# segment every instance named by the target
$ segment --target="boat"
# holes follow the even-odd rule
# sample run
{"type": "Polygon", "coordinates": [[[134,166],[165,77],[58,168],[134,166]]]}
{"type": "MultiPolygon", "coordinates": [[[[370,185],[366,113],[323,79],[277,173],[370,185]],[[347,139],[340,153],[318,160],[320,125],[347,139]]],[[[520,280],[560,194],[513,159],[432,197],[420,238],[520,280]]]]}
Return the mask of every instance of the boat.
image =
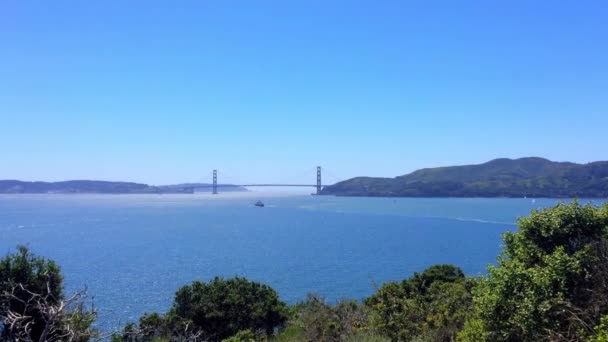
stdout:
{"type": "Polygon", "coordinates": [[[262,201],[258,200],[254,205],[260,207],[264,207],[264,203],[262,201]]]}

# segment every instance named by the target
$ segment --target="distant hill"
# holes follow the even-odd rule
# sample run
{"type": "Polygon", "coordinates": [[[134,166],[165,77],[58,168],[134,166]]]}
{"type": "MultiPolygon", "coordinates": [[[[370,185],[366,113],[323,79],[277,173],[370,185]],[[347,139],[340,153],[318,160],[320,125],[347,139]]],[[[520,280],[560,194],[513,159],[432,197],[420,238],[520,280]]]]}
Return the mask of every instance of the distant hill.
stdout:
{"type": "Polygon", "coordinates": [[[95,181],[91,180],[75,180],[56,182],[27,182],[15,180],[0,180],[0,193],[112,193],[116,194],[129,193],[158,193],[162,191],[159,188],[145,184],[126,182],[95,181]]]}
{"type": "MultiPolygon", "coordinates": [[[[0,193],[11,194],[27,193],[31,194],[42,193],[88,193],[111,194],[150,194],[173,193],[194,193],[196,186],[203,192],[212,190],[210,184],[196,183],[180,184],[176,185],[156,186],[138,183],[85,180],[75,180],[56,182],[29,182],[14,180],[0,180],[0,193]]],[[[244,188],[235,186],[226,186],[222,185],[219,191],[248,191],[244,188]]]]}
{"type": "Polygon", "coordinates": [[[576,197],[608,198],[608,161],[601,161],[585,164],[579,164],[567,162],[553,162],[544,158],[531,157],[518,159],[496,159],[482,164],[419,169],[409,174],[392,178],[356,177],[324,188],[321,194],[347,196],[417,197],[553,197],[557,198],[576,197]]]}

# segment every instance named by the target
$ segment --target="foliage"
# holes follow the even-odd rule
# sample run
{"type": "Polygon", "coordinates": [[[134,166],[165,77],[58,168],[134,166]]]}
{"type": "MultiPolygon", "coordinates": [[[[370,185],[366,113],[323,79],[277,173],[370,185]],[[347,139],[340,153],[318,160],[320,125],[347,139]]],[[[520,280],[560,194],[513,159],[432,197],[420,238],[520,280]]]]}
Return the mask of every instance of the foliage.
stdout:
{"type": "Polygon", "coordinates": [[[599,324],[594,328],[595,332],[595,336],[593,336],[590,340],[590,342],[608,342],[608,316],[603,316],[605,317],[602,317],[599,324]]]}
{"type": "Polygon", "coordinates": [[[460,342],[480,342],[488,340],[487,331],[483,321],[478,318],[471,318],[466,321],[462,330],[458,332],[456,340],[460,342]]]}
{"type": "Polygon", "coordinates": [[[290,324],[299,327],[304,340],[309,341],[344,341],[354,336],[365,328],[367,324],[367,313],[364,307],[360,304],[353,300],[342,300],[334,305],[327,304],[324,298],[313,294],[309,294],[306,300],[296,306],[296,313],[290,324]]]}
{"type": "Polygon", "coordinates": [[[5,292],[17,284],[21,284],[28,290],[35,293],[44,294],[51,294],[58,302],[62,297],[62,284],[63,278],[60,273],[60,269],[54,261],[38,257],[30,253],[27,247],[23,246],[17,246],[17,253],[7,255],[0,262],[0,291],[5,292]]]}
{"type": "Polygon", "coordinates": [[[227,279],[217,277],[208,283],[196,281],[191,285],[182,287],[176,294],[172,310],[172,314],[181,319],[191,320],[193,324],[204,331],[213,333],[213,339],[220,339],[232,336],[241,330],[251,329],[255,331],[261,330],[270,335],[284,324],[287,319],[286,304],[280,300],[277,293],[269,286],[238,277],[227,279]]]}
{"type": "MultiPolygon", "coordinates": [[[[58,302],[62,297],[62,278],[59,267],[52,261],[32,255],[26,246],[18,246],[15,254],[6,255],[0,262],[0,293],[4,294],[10,292],[19,284],[23,285],[23,289],[17,288],[14,294],[17,298],[4,300],[0,309],[0,315],[3,316],[9,311],[20,312],[25,312],[25,303],[33,297],[30,292],[43,295],[51,295],[50,300],[53,304],[58,302]]],[[[44,328],[44,324],[41,315],[34,307],[26,312],[27,316],[33,317],[34,322],[31,333],[32,339],[38,340],[44,328]]],[[[5,327],[2,332],[7,333],[8,329],[5,327]]]]}
{"type": "Polygon", "coordinates": [[[366,332],[368,333],[358,333],[346,339],[346,342],[391,342],[389,341],[391,340],[386,337],[377,334],[366,332]]]}
{"type": "Polygon", "coordinates": [[[230,338],[247,338],[248,331],[260,334],[272,335],[275,331],[283,326],[287,319],[287,305],[279,299],[277,292],[268,286],[239,277],[227,279],[217,277],[207,283],[196,281],[189,285],[183,287],[176,292],[173,306],[165,316],[154,313],[145,315],[141,318],[138,325],[131,324],[126,327],[121,337],[116,337],[114,341],[151,341],[156,338],[167,338],[172,341],[191,340],[200,337],[214,341],[230,338]]]}
{"type": "Polygon", "coordinates": [[[472,341],[468,336],[483,336],[489,341],[580,340],[593,333],[591,328],[597,324],[601,315],[608,311],[608,299],[605,294],[608,287],[607,255],[608,207],[583,206],[576,202],[570,204],[559,204],[555,207],[532,212],[531,216],[520,219],[518,232],[504,234],[505,247],[496,267],[489,267],[488,276],[481,280],[474,292],[476,317],[460,335],[460,341],[472,341]]]}
{"type": "Polygon", "coordinates": [[[421,333],[421,326],[424,322],[424,316],[420,301],[414,294],[408,292],[403,284],[392,282],[383,285],[375,294],[366,300],[366,304],[371,308],[371,317],[370,319],[373,329],[381,334],[389,337],[393,340],[406,340],[421,333]]]}
{"type": "Polygon", "coordinates": [[[284,330],[279,334],[272,337],[271,342],[294,342],[317,341],[331,342],[335,341],[368,342],[386,342],[387,338],[371,333],[368,328],[368,308],[355,300],[341,300],[334,304],[328,304],[323,297],[315,294],[308,294],[306,300],[290,307],[290,319],[284,330]]]}
{"type": "Polygon", "coordinates": [[[164,316],[157,313],[145,313],[139,320],[139,324],[129,323],[124,327],[122,334],[115,334],[112,338],[112,342],[147,342],[170,341],[186,341],[202,335],[202,332],[192,327],[191,322],[177,319],[172,315],[164,316]]]}
{"type": "Polygon", "coordinates": [[[249,329],[245,330],[241,330],[236,334],[226,339],[222,340],[222,342],[255,342],[256,340],[256,335],[249,329]]]}
{"type": "Polygon", "coordinates": [[[394,340],[407,341],[417,340],[451,341],[461,328],[468,316],[472,305],[471,292],[473,281],[465,278],[461,269],[451,265],[435,265],[421,273],[417,273],[411,278],[398,283],[392,282],[385,284],[373,295],[364,301],[371,310],[370,320],[371,328],[375,331],[394,340]]]}
{"type": "Polygon", "coordinates": [[[18,246],[16,253],[8,255],[0,261],[0,317],[2,321],[2,328],[0,334],[3,341],[86,341],[96,333],[91,327],[95,317],[95,312],[91,309],[87,308],[82,300],[85,291],[78,292],[66,299],[63,294],[62,277],[59,267],[52,261],[31,254],[25,246],[18,246]]]}

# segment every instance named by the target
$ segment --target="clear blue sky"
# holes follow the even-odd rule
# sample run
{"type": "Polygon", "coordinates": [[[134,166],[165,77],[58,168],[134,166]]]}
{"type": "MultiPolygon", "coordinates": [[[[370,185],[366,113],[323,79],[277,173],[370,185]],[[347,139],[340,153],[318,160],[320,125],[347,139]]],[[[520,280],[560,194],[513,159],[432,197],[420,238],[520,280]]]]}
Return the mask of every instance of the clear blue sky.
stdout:
{"type": "Polygon", "coordinates": [[[9,0],[0,3],[0,179],[47,180],[84,179],[130,180],[155,184],[188,181],[209,181],[209,171],[216,168],[231,181],[314,181],[313,167],[320,164],[340,179],[357,175],[396,176],[424,167],[476,163],[499,157],[542,156],[553,160],[583,162],[608,159],[608,2],[604,1],[234,1],[37,1],[9,0]]]}

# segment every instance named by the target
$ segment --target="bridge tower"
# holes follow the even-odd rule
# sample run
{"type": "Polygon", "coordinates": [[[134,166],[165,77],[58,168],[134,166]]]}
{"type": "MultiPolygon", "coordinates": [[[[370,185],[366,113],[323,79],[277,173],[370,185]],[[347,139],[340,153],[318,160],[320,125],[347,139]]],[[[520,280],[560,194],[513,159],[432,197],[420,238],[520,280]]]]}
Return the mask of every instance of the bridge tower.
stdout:
{"type": "Polygon", "coordinates": [[[322,186],[321,183],[321,167],[319,166],[317,166],[317,177],[316,190],[316,194],[319,195],[320,195],[322,186]]]}
{"type": "Polygon", "coordinates": [[[213,194],[218,194],[217,189],[217,170],[213,170],[213,194]]]}

